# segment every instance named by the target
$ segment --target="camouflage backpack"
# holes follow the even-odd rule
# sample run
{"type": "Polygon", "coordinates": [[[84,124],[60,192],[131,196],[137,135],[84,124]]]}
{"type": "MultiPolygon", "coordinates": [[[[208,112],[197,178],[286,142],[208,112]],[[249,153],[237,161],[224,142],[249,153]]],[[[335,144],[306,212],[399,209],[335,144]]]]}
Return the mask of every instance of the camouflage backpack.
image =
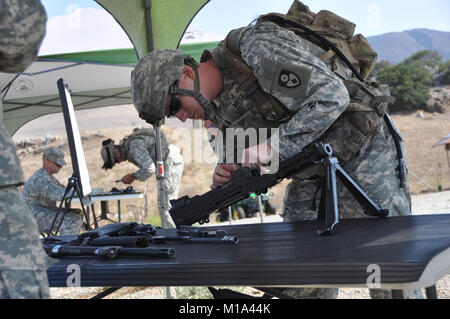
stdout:
{"type": "MultiPolygon", "coordinates": [[[[129,145],[131,141],[137,138],[145,139],[150,137],[152,145],[148,148],[151,158],[156,162],[156,154],[155,149],[156,145],[155,134],[153,128],[147,127],[142,128],[134,128],[133,133],[125,137],[120,143],[120,147],[121,147],[127,150],[129,149],[129,145]]],[[[162,158],[164,162],[167,158],[169,153],[169,144],[163,132],[161,132],[161,140],[162,158]]]]}
{"type": "MultiPolygon", "coordinates": [[[[366,39],[360,34],[354,35],[355,25],[331,12],[323,10],[316,14],[310,11],[308,7],[299,1],[295,0],[287,14],[271,13],[260,16],[255,23],[271,22],[291,31],[303,38],[322,48],[325,52],[318,57],[326,64],[328,68],[341,77],[348,91],[351,100],[346,110],[341,117],[325,134],[324,141],[333,144],[336,156],[345,162],[355,155],[359,150],[364,141],[378,130],[381,121],[385,116],[388,105],[396,100],[391,97],[387,86],[374,82],[365,82],[376,62],[377,54],[371,48],[366,39]]],[[[289,121],[293,115],[287,108],[272,96],[261,89],[254,89],[256,79],[253,74],[252,70],[240,56],[240,40],[246,28],[231,31],[224,41],[225,60],[232,72],[234,78],[245,91],[248,87],[249,95],[255,101],[259,111],[265,120],[281,123],[289,121]]]]}

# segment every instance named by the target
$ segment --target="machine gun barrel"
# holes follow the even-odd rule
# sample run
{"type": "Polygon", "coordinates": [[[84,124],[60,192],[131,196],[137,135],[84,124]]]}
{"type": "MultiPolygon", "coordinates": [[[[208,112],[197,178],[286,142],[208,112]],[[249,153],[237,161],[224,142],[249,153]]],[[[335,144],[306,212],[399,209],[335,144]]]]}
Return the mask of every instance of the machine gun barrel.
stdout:
{"type": "Polygon", "coordinates": [[[147,241],[151,244],[176,243],[207,243],[212,244],[210,243],[222,244],[220,243],[227,244],[239,244],[238,236],[232,236],[228,235],[221,237],[202,237],[180,236],[148,236],[147,241]]]}
{"type": "Polygon", "coordinates": [[[114,259],[120,256],[131,256],[154,257],[170,257],[174,256],[174,250],[171,248],[126,248],[115,246],[104,247],[82,246],[51,245],[44,245],[44,248],[48,255],[52,257],[79,256],[97,256],[109,259],[114,259]]]}
{"type": "Polygon", "coordinates": [[[78,256],[97,256],[102,257],[108,259],[113,259],[117,258],[118,254],[118,247],[95,247],[77,246],[55,245],[44,245],[44,249],[49,256],[52,257],[78,256]]]}

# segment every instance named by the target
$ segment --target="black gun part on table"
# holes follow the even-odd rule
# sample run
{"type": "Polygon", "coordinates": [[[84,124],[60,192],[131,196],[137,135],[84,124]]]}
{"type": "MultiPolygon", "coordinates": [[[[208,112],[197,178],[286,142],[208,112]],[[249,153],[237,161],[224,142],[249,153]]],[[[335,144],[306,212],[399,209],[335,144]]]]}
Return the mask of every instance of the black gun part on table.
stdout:
{"type": "Polygon", "coordinates": [[[98,256],[107,259],[114,259],[120,256],[150,257],[170,257],[174,256],[174,252],[173,248],[126,248],[119,246],[100,246],[96,247],[92,246],[76,246],[52,244],[44,244],[44,248],[47,254],[52,257],[84,256],[98,256]]]}
{"type": "Polygon", "coordinates": [[[318,235],[330,235],[339,221],[337,198],[336,177],[340,180],[364,209],[365,214],[376,217],[386,217],[389,213],[388,209],[383,209],[373,202],[357,184],[344,170],[339,164],[338,160],[333,155],[331,145],[318,143],[310,150],[305,150],[279,163],[279,168],[276,173],[261,175],[259,169],[244,167],[233,172],[230,181],[221,187],[216,188],[204,194],[191,197],[185,196],[177,200],[172,200],[170,212],[172,218],[178,228],[196,223],[202,224],[209,222],[209,215],[215,211],[225,208],[239,201],[249,197],[251,193],[259,194],[266,193],[269,188],[274,186],[283,180],[314,165],[321,165],[326,173],[322,181],[319,211],[319,219],[326,221],[324,227],[318,230],[318,235]]]}
{"type": "Polygon", "coordinates": [[[204,228],[200,229],[195,227],[183,226],[177,229],[165,229],[148,224],[138,224],[134,222],[120,223],[106,225],[95,230],[86,232],[79,235],[74,239],[65,237],[46,237],[43,242],[44,248],[48,255],[52,257],[83,256],[97,256],[110,259],[114,259],[123,256],[162,257],[171,257],[175,255],[175,250],[172,248],[151,247],[151,245],[164,244],[187,244],[191,243],[214,244],[237,244],[239,241],[237,237],[226,233],[225,231],[208,228],[204,228]]]}

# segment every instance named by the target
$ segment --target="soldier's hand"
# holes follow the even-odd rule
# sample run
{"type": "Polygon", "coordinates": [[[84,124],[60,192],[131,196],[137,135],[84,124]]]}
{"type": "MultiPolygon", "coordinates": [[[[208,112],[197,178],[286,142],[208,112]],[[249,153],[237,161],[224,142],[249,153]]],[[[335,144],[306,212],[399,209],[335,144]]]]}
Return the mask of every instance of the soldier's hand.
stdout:
{"type": "Polygon", "coordinates": [[[123,176],[121,180],[124,184],[129,184],[133,183],[136,179],[137,178],[133,175],[135,174],[130,174],[123,176]]]}
{"type": "Polygon", "coordinates": [[[236,170],[239,169],[239,166],[235,164],[219,164],[218,166],[217,164],[213,177],[213,182],[211,186],[211,189],[222,186],[231,180],[231,173],[236,170]]]}
{"type": "Polygon", "coordinates": [[[272,159],[273,155],[271,146],[267,143],[262,143],[249,148],[248,148],[243,151],[241,162],[243,167],[251,167],[255,168],[259,167],[264,164],[267,164],[272,159]]]}

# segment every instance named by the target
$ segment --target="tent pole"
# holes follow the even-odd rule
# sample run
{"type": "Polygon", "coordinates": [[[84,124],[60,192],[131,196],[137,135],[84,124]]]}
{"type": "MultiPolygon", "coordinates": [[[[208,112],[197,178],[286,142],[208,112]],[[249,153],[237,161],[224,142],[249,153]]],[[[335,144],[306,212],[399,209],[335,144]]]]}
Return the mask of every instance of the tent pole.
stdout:
{"type": "Polygon", "coordinates": [[[150,52],[154,50],[153,36],[152,29],[151,9],[151,0],[145,0],[146,17],[147,31],[148,48],[148,52],[150,52]]]}
{"type": "MultiPolygon", "coordinates": [[[[153,39],[152,27],[151,10],[151,0],[145,0],[146,17],[147,31],[148,48],[148,52],[152,52],[154,50],[153,39]]],[[[168,299],[172,299],[172,298],[169,285],[166,288],[166,298],[168,299]]],[[[159,212],[162,213],[162,219],[163,227],[166,227],[165,218],[164,212],[159,212]]],[[[161,195],[160,201],[164,200],[163,199],[161,195]]],[[[161,155],[161,151],[159,149],[159,155],[161,155]]]]}

